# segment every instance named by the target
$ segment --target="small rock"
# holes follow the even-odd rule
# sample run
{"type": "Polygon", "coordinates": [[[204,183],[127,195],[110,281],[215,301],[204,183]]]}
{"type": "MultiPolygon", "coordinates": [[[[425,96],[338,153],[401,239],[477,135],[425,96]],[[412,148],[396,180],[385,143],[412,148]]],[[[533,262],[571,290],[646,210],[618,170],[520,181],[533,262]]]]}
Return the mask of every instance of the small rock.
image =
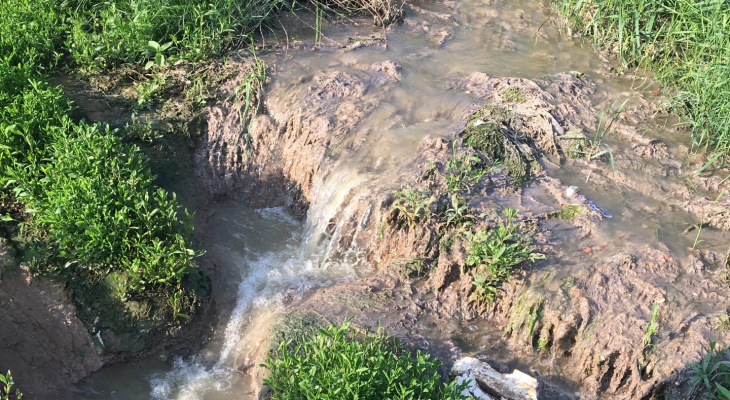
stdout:
{"type": "Polygon", "coordinates": [[[538,383],[536,379],[518,370],[514,370],[511,374],[502,374],[498,372],[485,362],[469,357],[465,357],[456,361],[453,366],[451,372],[456,378],[458,382],[468,381],[470,386],[462,393],[465,395],[470,395],[477,399],[490,400],[494,398],[485,393],[480,387],[487,387],[500,395],[500,398],[507,398],[517,400],[538,400],[537,391],[538,383]]]}

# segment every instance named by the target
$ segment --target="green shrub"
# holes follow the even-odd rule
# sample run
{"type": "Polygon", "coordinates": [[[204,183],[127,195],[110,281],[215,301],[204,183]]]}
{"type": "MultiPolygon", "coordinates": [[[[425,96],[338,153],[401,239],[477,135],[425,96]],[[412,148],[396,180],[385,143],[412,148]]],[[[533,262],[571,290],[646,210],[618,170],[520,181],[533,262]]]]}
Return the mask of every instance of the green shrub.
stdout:
{"type": "Polygon", "coordinates": [[[10,371],[8,371],[6,375],[0,374],[0,400],[13,400],[11,399],[19,400],[23,397],[22,393],[17,388],[14,393],[13,390],[14,382],[10,371]]]}
{"type": "Polygon", "coordinates": [[[34,77],[27,65],[11,66],[0,61],[0,188],[6,187],[11,176],[21,180],[23,176],[37,176],[40,172],[39,164],[47,159],[47,147],[52,137],[48,131],[62,125],[71,108],[59,88],[52,88],[46,83],[34,77]]]}
{"type": "Polygon", "coordinates": [[[505,282],[512,276],[514,268],[528,261],[533,262],[540,259],[544,259],[544,255],[537,253],[529,246],[530,240],[517,232],[518,225],[514,222],[518,210],[507,208],[504,220],[500,221],[497,227],[490,229],[482,229],[467,235],[467,254],[466,265],[475,268],[474,277],[474,284],[476,288],[474,296],[477,301],[493,301],[501,286],[505,282]]]}
{"type": "Polygon", "coordinates": [[[652,70],[656,79],[673,90],[671,105],[686,117],[692,126],[695,145],[713,146],[727,153],[730,148],[730,69],[730,3],[723,0],[673,0],[651,1],[619,0],[598,1],[570,0],[556,0],[557,8],[577,30],[592,38],[596,47],[608,49],[619,55],[624,65],[646,67],[652,70]]]}
{"type": "Polygon", "coordinates": [[[445,385],[437,371],[440,362],[419,351],[413,354],[403,349],[397,340],[391,340],[384,332],[372,333],[356,331],[350,328],[347,321],[339,325],[332,325],[319,329],[318,333],[301,343],[283,342],[262,366],[271,371],[271,377],[263,381],[274,390],[272,398],[277,400],[340,399],[382,400],[387,399],[462,399],[468,398],[460,394],[463,388],[454,382],[445,385]]]}
{"type": "Polygon", "coordinates": [[[26,183],[28,197],[21,197],[28,207],[35,209],[36,222],[47,229],[53,242],[58,248],[62,257],[75,261],[90,271],[103,274],[118,272],[125,274],[130,290],[143,291],[147,285],[178,285],[184,275],[190,272],[194,251],[187,248],[186,241],[191,229],[190,224],[182,221],[177,216],[178,206],[174,196],[170,197],[163,189],[155,189],[152,176],[138,149],[124,144],[110,132],[101,130],[99,126],[81,123],[56,130],[52,151],[49,155],[51,161],[43,167],[44,175],[43,179],[26,183]]]}

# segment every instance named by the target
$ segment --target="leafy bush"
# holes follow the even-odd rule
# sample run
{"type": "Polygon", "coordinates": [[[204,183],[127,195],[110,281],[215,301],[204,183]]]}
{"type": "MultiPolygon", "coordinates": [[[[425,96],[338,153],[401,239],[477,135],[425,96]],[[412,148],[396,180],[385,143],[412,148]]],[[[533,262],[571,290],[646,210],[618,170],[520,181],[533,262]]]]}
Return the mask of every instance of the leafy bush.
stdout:
{"type": "Polygon", "coordinates": [[[321,329],[311,338],[295,345],[291,342],[283,342],[262,366],[271,371],[271,377],[263,381],[274,390],[272,398],[277,400],[332,399],[378,399],[467,399],[460,394],[463,388],[454,382],[444,384],[437,371],[440,362],[419,351],[413,354],[403,349],[397,340],[390,340],[384,332],[372,333],[361,332],[351,329],[347,321],[339,325],[331,325],[321,329]]]}
{"type": "Polygon", "coordinates": [[[482,229],[467,235],[467,254],[466,265],[477,269],[474,274],[474,284],[476,288],[474,295],[477,301],[493,301],[502,284],[511,277],[514,268],[528,261],[533,262],[540,259],[544,259],[544,255],[537,253],[529,246],[530,240],[517,232],[518,225],[514,222],[518,210],[506,208],[505,213],[505,219],[499,222],[498,227],[491,229],[482,229]]]}
{"type": "Polygon", "coordinates": [[[11,399],[19,400],[23,397],[22,393],[17,388],[14,393],[13,390],[14,382],[10,371],[8,371],[6,375],[0,374],[0,400],[13,400],[11,399]]]}
{"type": "Polygon", "coordinates": [[[62,125],[71,108],[69,104],[64,98],[60,89],[51,87],[46,83],[34,77],[27,64],[12,66],[0,60],[0,188],[7,186],[11,175],[22,180],[24,176],[37,176],[40,172],[39,164],[47,160],[47,150],[51,137],[48,131],[62,125]]]}
{"type": "Polygon", "coordinates": [[[718,348],[716,342],[710,342],[708,348],[706,348],[707,353],[700,362],[688,365],[694,374],[691,380],[691,390],[695,390],[701,383],[704,390],[703,395],[710,399],[730,400],[730,348],[726,348],[722,350],[718,348]]]}
{"type": "Polygon", "coordinates": [[[26,196],[17,196],[36,211],[36,222],[49,230],[50,236],[64,258],[76,261],[85,268],[98,273],[122,272],[127,275],[129,287],[134,291],[144,290],[148,284],[177,285],[189,271],[195,251],[186,248],[186,239],[191,230],[191,225],[182,221],[177,216],[178,206],[174,196],[170,197],[164,189],[154,189],[152,176],[138,149],[124,144],[110,132],[103,132],[98,125],[69,125],[54,131],[56,135],[48,164],[43,169],[45,175],[43,179],[27,183],[22,187],[29,188],[26,196]]]}

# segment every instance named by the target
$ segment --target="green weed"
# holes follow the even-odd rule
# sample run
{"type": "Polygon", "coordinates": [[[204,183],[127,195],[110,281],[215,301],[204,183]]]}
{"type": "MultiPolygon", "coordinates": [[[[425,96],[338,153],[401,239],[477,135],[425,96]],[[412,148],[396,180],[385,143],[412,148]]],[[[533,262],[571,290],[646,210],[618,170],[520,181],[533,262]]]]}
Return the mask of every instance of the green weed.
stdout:
{"type": "Polygon", "coordinates": [[[8,371],[7,374],[0,374],[0,400],[20,400],[23,396],[21,392],[17,388],[13,393],[14,382],[10,371],[8,371]]]}
{"type": "Polygon", "coordinates": [[[657,303],[652,306],[652,316],[650,321],[645,324],[644,329],[644,336],[642,340],[642,345],[645,349],[652,344],[652,338],[658,332],[658,327],[659,307],[657,303]]]}
{"type": "Polygon", "coordinates": [[[258,95],[266,80],[266,76],[267,70],[264,61],[257,58],[255,53],[253,53],[254,61],[251,66],[251,71],[247,73],[242,83],[236,87],[233,93],[230,97],[235,97],[236,101],[239,106],[237,111],[242,131],[234,143],[235,147],[239,141],[243,136],[246,150],[251,150],[252,148],[249,126],[245,121],[251,122],[253,118],[258,112],[261,103],[258,95]]]}
{"type": "Polygon", "coordinates": [[[457,228],[467,229],[473,225],[475,218],[472,214],[465,198],[457,193],[452,193],[451,198],[451,203],[448,209],[443,212],[441,216],[441,222],[439,227],[444,229],[457,228]]]}
{"type": "Polygon", "coordinates": [[[154,186],[154,178],[138,148],[123,143],[119,133],[94,125],[72,122],[69,116],[70,107],[58,88],[52,88],[42,81],[34,79],[29,67],[0,65],[0,189],[24,206],[29,216],[22,226],[25,232],[36,232],[45,247],[38,258],[44,267],[59,272],[68,272],[80,279],[100,281],[108,276],[114,282],[120,298],[148,293],[149,289],[157,288],[164,294],[171,288],[179,289],[185,276],[195,269],[193,259],[201,253],[189,248],[187,244],[192,228],[189,215],[181,219],[178,213],[180,208],[174,195],[154,186]]]}
{"type": "Polygon", "coordinates": [[[715,342],[710,341],[708,347],[703,347],[707,353],[700,362],[687,365],[694,374],[690,382],[691,388],[688,394],[688,398],[701,384],[704,396],[710,399],[730,400],[730,348],[720,350],[715,342]]]}
{"type": "Polygon", "coordinates": [[[148,120],[143,123],[139,120],[136,114],[131,115],[131,123],[127,123],[124,128],[120,132],[122,137],[126,140],[134,141],[136,140],[150,144],[154,142],[154,140],[160,138],[161,134],[153,129],[152,126],[151,121],[148,120]]]}
{"type": "Polygon", "coordinates": [[[493,301],[501,286],[505,282],[512,276],[514,268],[526,262],[533,262],[540,259],[545,259],[544,255],[537,253],[529,246],[530,240],[517,232],[518,224],[515,220],[518,210],[510,209],[504,209],[505,216],[494,229],[482,229],[467,235],[467,254],[466,265],[474,268],[474,284],[476,288],[474,296],[477,301],[484,302],[489,302],[493,301]]]}
{"type": "Polygon", "coordinates": [[[446,253],[450,253],[453,246],[460,234],[454,231],[451,231],[445,235],[440,238],[439,244],[439,248],[441,252],[446,253]]]}
{"type": "Polygon", "coordinates": [[[316,23],[315,32],[315,46],[319,44],[321,42],[322,38],[322,23],[324,11],[325,10],[318,5],[316,5],[315,13],[316,17],[315,25],[316,23]]]}
{"type": "Polygon", "coordinates": [[[158,73],[154,73],[149,78],[136,84],[135,89],[137,96],[137,100],[134,106],[134,110],[150,110],[162,97],[163,92],[165,88],[166,80],[163,74],[158,73]]]}
{"type": "Polygon", "coordinates": [[[717,317],[717,320],[715,326],[718,332],[722,333],[728,331],[730,328],[730,316],[726,315],[722,315],[717,317]]]}
{"type": "Polygon", "coordinates": [[[527,182],[534,169],[540,169],[539,163],[535,162],[539,154],[530,143],[525,142],[525,135],[515,131],[510,128],[513,118],[513,114],[511,108],[496,104],[486,104],[469,118],[466,128],[460,134],[465,143],[470,147],[482,153],[493,163],[492,168],[496,168],[500,165],[505,165],[510,176],[517,185],[521,185],[527,182]]]}
{"type": "Polygon", "coordinates": [[[572,221],[583,212],[582,207],[578,205],[567,204],[561,207],[560,211],[557,212],[557,217],[564,221],[572,221]]]}
{"type": "Polygon", "coordinates": [[[401,265],[399,272],[399,275],[405,278],[408,278],[415,274],[415,276],[421,276],[426,270],[426,263],[424,259],[420,257],[414,257],[401,265]]]}
{"type": "Polygon", "coordinates": [[[478,183],[488,171],[485,167],[484,162],[481,158],[475,155],[464,154],[460,156],[457,155],[457,140],[452,143],[453,154],[452,158],[446,163],[444,176],[449,192],[456,193],[470,192],[474,185],[478,183]]]}
{"type": "Polygon", "coordinates": [[[607,134],[610,132],[613,125],[619,118],[625,107],[629,99],[627,99],[615,110],[615,102],[611,104],[608,111],[602,110],[599,114],[599,116],[593,137],[589,139],[589,143],[586,147],[585,140],[587,139],[581,131],[576,131],[560,136],[561,138],[572,139],[574,144],[568,148],[568,154],[572,156],[580,154],[590,159],[596,159],[608,154],[610,166],[614,169],[615,165],[613,152],[610,146],[604,141],[607,134]]]}
{"type": "Polygon", "coordinates": [[[440,362],[419,351],[413,354],[405,350],[397,340],[389,338],[383,331],[373,333],[353,330],[346,321],[339,325],[332,325],[319,329],[317,333],[296,344],[289,341],[282,342],[262,366],[271,371],[271,376],[263,381],[273,390],[272,399],[278,400],[333,399],[440,399],[468,399],[460,393],[467,384],[444,383],[438,372],[440,362]]]}
{"type": "Polygon", "coordinates": [[[127,63],[148,62],[159,64],[166,57],[160,53],[166,51],[179,57],[196,60],[246,46],[250,41],[250,34],[257,29],[284,4],[278,0],[258,0],[243,2],[231,0],[153,0],[142,2],[134,0],[115,0],[110,2],[96,3],[79,0],[79,6],[69,13],[68,17],[72,27],[67,44],[74,61],[85,70],[93,71],[127,63]],[[151,52],[148,43],[165,43],[151,52]]]}
{"type": "Polygon", "coordinates": [[[396,193],[396,199],[391,209],[397,213],[397,221],[396,225],[399,230],[406,227],[413,230],[417,224],[427,222],[432,218],[433,214],[431,210],[431,206],[436,200],[427,189],[420,189],[404,188],[396,193]]]}
{"type": "Polygon", "coordinates": [[[63,54],[64,41],[66,33],[66,27],[64,23],[64,14],[57,5],[58,0],[5,0],[0,3],[0,58],[4,58],[8,65],[17,65],[21,63],[28,65],[32,65],[34,69],[42,70],[52,68],[59,64],[63,54]]]}
{"type": "Polygon", "coordinates": [[[244,47],[250,42],[251,35],[270,19],[285,4],[280,0],[255,0],[242,2],[233,0],[114,0],[103,2],[84,0],[9,0],[0,4],[0,57],[9,58],[10,64],[31,63],[39,70],[54,67],[65,61],[87,72],[95,72],[123,64],[163,65],[169,56],[198,60],[244,47]]]}

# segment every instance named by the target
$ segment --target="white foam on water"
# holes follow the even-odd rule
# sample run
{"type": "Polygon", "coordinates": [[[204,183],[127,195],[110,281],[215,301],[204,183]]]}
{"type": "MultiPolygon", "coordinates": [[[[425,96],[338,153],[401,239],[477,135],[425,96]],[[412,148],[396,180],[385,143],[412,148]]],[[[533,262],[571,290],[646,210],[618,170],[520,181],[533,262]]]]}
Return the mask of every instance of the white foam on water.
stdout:
{"type": "Polygon", "coordinates": [[[242,280],[238,287],[236,303],[224,332],[222,348],[215,364],[203,362],[194,357],[189,360],[176,359],[172,370],[162,375],[151,378],[151,396],[155,399],[193,400],[210,398],[210,394],[230,391],[236,380],[241,381],[240,369],[251,366],[258,361],[257,356],[260,347],[266,340],[272,319],[283,305],[285,296],[297,296],[314,287],[328,285],[355,278],[355,264],[325,260],[323,251],[307,252],[306,241],[301,239],[303,224],[290,217],[281,207],[257,210],[258,215],[275,224],[280,224],[282,229],[289,229],[296,245],[289,244],[269,252],[259,253],[247,248],[239,262],[245,265],[242,280]]]}

